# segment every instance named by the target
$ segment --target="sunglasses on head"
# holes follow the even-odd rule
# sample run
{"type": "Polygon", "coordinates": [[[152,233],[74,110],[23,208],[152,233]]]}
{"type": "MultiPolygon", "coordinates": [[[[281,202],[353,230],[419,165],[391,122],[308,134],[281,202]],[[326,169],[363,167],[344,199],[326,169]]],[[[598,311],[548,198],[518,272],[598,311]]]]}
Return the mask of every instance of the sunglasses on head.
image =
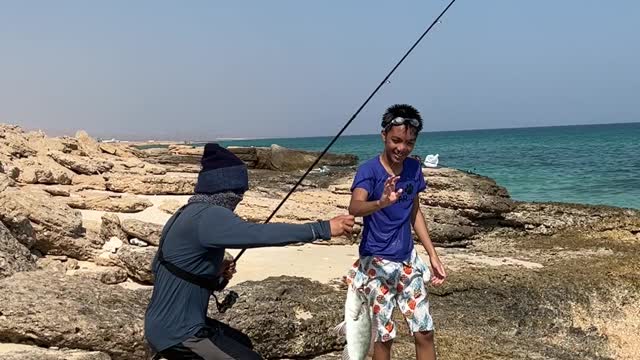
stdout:
{"type": "Polygon", "coordinates": [[[410,118],[397,117],[392,120],[386,123],[385,123],[384,127],[399,125],[403,125],[403,124],[407,123],[412,126],[417,128],[420,124],[420,121],[416,119],[410,118]]]}

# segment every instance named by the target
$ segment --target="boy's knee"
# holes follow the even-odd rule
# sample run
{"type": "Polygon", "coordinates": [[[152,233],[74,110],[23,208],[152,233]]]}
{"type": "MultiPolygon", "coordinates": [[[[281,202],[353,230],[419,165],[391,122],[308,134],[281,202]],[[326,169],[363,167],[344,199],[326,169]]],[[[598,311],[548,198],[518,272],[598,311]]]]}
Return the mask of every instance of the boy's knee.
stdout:
{"type": "Polygon", "coordinates": [[[424,343],[433,343],[434,339],[434,331],[432,330],[430,331],[423,331],[415,332],[414,335],[416,341],[424,343]]]}

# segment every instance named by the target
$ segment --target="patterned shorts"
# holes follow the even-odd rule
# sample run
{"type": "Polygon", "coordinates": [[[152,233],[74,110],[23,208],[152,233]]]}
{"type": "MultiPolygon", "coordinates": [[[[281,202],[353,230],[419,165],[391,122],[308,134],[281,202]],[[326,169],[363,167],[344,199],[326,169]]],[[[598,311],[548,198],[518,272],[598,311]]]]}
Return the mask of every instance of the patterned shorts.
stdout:
{"type": "Polygon", "coordinates": [[[354,263],[346,278],[347,284],[366,294],[369,300],[377,330],[376,341],[387,341],[396,338],[396,327],[392,317],[396,304],[403,315],[411,333],[422,331],[430,331],[434,329],[433,322],[429,309],[429,303],[424,282],[430,279],[430,271],[414,249],[409,262],[395,262],[372,256],[362,257],[354,263]]]}

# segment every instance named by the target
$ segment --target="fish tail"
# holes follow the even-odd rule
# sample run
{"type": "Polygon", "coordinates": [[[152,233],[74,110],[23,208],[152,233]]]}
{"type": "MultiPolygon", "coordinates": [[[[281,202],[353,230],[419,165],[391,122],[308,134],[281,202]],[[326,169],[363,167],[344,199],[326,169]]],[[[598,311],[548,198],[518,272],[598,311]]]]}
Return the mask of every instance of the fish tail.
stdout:
{"type": "Polygon", "coordinates": [[[342,321],[342,322],[333,328],[333,331],[339,335],[346,335],[346,321],[342,321]]]}
{"type": "Polygon", "coordinates": [[[349,351],[348,353],[348,349],[349,348],[345,347],[342,353],[342,355],[341,359],[344,360],[350,360],[349,351]]]}

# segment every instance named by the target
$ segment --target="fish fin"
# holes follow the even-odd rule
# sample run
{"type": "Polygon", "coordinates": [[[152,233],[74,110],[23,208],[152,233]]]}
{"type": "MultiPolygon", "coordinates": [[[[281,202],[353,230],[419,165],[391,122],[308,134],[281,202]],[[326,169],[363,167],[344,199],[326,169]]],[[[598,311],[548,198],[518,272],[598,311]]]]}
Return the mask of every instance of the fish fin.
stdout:
{"type": "Polygon", "coordinates": [[[332,329],[336,332],[339,335],[346,335],[346,323],[347,322],[343,321],[332,329]]]}
{"type": "Polygon", "coordinates": [[[341,359],[344,360],[350,360],[350,357],[348,352],[348,348],[346,347],[345,347],[342,353],[342,355],[341,359]]]}

